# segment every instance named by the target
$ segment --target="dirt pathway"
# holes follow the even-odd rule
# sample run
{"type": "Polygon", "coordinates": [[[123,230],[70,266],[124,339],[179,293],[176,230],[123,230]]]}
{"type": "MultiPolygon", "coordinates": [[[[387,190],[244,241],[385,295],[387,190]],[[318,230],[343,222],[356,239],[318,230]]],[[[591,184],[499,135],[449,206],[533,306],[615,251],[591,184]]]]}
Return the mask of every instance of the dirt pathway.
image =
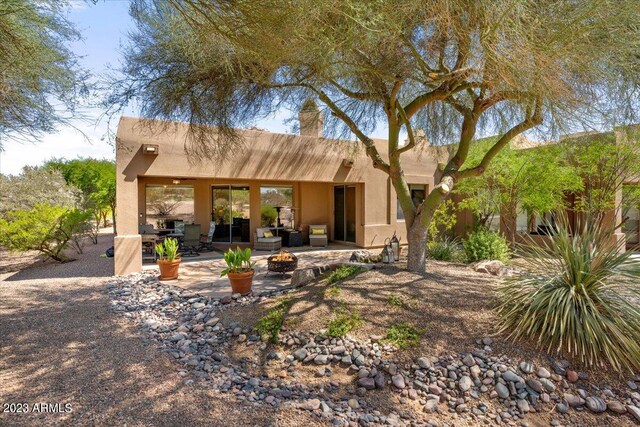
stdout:
{"type": "Polygon", "coordinates": [[[177,367],[168,356],[147,344],[141,334],[123,319],[111,312],[109,299],[104,286],[112,272],[112,260],[99,257],[111,243],[111,236],[104,236],[99,246],[90,246],[78,261],[62,265],[41,265],[17,272],[0,275],[0,425],[160,425],[164,426],[203,425],[315,425],[318,421],[306,413],[290,410],[271,411],[236,402],[228,395],[216,395],[209,391],[185,385],[179,376],[177,367]],[[28,403],[29,414],[5,412],[5,404],[28,403]]]}

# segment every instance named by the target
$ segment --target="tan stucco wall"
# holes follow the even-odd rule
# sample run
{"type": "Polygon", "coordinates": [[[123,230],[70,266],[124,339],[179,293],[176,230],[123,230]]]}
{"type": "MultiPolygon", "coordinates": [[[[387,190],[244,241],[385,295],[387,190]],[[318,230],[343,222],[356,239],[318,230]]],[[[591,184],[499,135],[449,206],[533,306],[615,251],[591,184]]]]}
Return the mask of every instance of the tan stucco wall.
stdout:
{"type": "MultiPolygon", "coordinates": [[[[180,123],[168,123],[124,117],[119,122],[116,143],[118,235],[138,235],[138,224],[144,223],[145,203],[145,184],[169,184],[178,177],[182,183],[194,186],[194,198],[195,222],[201,224],[205,234],[210,219],[211,197],[211,184],[249,184],[252,239],[255,228],[259,226],[260,210],[260,187],[271,185],[292,185],[294,189],[294,203],[297,225],[327,224],[330,238],[334,236],[333,186],[338,185],[354,185],[356,189],[356,245],[363,247],[378,247],[395,232],[406,243],[406,231],[404,221],[396,221],[397,208],[396,195],[387,175],[371,166],[371,161],[362,150],[354,150],[354,142],[333,140],[318,137],[277,134],[254,130],[240,130],[239,134],[244,142],[244,149],[235,151],[235,155],[225,159],[198,161],[186,153],[187,125],[180,123]],[[159,146],[159,155],[142,154],[142,144],[153,144],[159,146]],[[349,168],[342,163],[344,159],[353,160],[353,165],[349,168]]],[[[405,152],[402,159],[408,183],[433,186],[433,175],[436,167],[435,154],[429,148],[421,152],[405,152]]],[[[126,246],[115,258],[116,274],[124,274],[142,269],[137,262],[128,261],[138,249],[126,246]]],[[[381,154],[386,159],[387,145],[386,140],[374,140],[381,154]]]]}

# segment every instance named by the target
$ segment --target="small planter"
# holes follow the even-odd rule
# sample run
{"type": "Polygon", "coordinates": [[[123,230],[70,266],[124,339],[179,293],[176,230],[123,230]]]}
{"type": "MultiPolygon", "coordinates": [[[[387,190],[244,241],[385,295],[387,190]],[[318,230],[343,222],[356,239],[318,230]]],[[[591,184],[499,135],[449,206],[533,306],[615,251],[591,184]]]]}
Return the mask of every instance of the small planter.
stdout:
{"type": "Polygon", "coordinates": [[[235,273],[229,272],[227,274],[233,293],[238,293],[242,295],[246,295],[250,293],[252,288],[252,284],[254,275],[254,269],[248,271],[235,273]]]}
{"type": "Polygon", "coordinates": [[[173,280],[178,278],[179,266],[181,262],[181,258],[177,258],[171,262],[165,259],[158,259],[156,262],[159,267],[160,273],[160,280],[173,280]]]}

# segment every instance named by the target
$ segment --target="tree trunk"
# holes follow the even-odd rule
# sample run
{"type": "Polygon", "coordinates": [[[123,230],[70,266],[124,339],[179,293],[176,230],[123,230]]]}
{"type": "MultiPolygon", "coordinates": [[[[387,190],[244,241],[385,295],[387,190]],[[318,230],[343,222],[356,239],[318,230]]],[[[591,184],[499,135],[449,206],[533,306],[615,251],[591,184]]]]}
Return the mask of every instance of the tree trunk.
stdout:
{"type": "Polygon", "coordinates": [[[408,271],[425,272],[426,268],[426,254],[427,232],[427,227],[423,225],[419,219],[413,222],[413,224],[407,231],[408,246],[407,267],[408,271]]]}

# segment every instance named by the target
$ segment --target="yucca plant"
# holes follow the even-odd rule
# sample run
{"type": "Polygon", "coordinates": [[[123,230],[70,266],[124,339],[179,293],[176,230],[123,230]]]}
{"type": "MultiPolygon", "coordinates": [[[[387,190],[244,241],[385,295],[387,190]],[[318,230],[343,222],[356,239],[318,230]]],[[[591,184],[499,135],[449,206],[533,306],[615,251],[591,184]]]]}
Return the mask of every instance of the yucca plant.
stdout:
{"type": "Polygon", "coordinates": [[[451,262],[460,262],[466,259],[458,239],[446,237],[442,237],[444,238],[432,240],[427,243],[427,257],[435,260],[451,262]]]}
{"type": "Polygon", "coordinates": [[[527,272],[506,279],[500,287],[498,313],[500,317],[500,330],[513,339],[531,338],[548,351],[564,352],[576,358],[586,365],[600,365],[607,361],[616,371],[640,369],[640,299],[639,285],[640,279],[640,260],[633,258],[629,252],[624,252],[624,241],[615,240],[612,229],[587,219],[576,228],[580,233],[572,233],[565,216],[560,216],[558,225],[554,228],[550,237],[550,243],[544,246],[536,246],[533,242],[521,248],[523,255],[521,262],[527,272]]]}

